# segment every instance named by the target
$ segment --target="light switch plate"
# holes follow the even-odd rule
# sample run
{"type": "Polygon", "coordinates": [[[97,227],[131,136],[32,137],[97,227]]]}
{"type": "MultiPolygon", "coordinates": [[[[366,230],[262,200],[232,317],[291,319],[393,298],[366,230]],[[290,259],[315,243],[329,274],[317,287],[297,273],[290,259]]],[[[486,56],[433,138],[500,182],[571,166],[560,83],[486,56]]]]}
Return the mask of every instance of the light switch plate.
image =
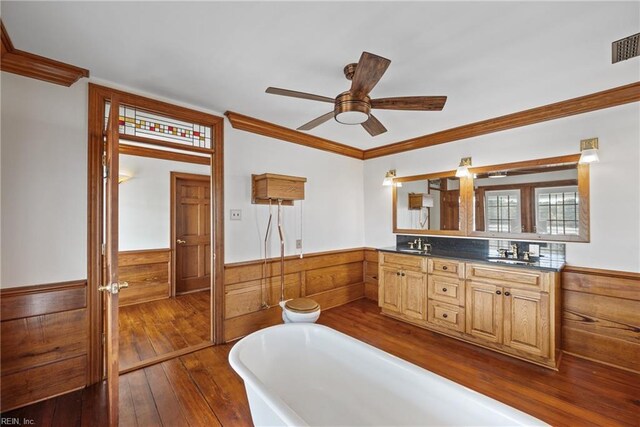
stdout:
{"type": "Polygon", "coordinates": [[[231,209],[230,212],[230,219],[233,220],[241,220],[241,210],[239,209],[231,209]]]}
{"type": "Polygon", "coordinates": [[[540,253],[539,248],[541,247],[537,244],[530,244],[529,247],[529,252],[530,256],[533,256],[538,257],[540,253]]]}

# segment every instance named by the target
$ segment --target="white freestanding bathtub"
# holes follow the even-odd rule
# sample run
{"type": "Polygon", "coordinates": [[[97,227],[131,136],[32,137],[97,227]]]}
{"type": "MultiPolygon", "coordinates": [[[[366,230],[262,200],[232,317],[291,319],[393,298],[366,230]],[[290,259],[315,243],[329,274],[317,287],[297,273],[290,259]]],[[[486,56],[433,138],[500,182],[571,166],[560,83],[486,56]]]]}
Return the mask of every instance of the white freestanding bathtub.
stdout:
{"type": "Polygon", "coordinates": [[[327,327],[315,324],[294,323],[275,326],[258,331],[239,341],[230,351],[229,362],[244,381],[253,421],[256,426],[492,426],[546,425],[539,420],[520,411],[327,327]]]}

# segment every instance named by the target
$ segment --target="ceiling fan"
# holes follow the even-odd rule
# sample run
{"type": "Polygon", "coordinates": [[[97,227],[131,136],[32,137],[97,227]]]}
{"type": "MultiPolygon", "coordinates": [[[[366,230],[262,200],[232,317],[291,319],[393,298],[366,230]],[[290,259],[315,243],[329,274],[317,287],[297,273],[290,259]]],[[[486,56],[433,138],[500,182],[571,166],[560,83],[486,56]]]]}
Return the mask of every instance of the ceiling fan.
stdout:
{"type": "Polygon", "coordinates": [[[358,63],[352,63],[345,66],[344,71],[345,77],[352,82],[349,90],[338,95],[335,99],[323,96],[302,92],[272,87],[265,89],[267,93],[331,103],[335,104],[333,110],[297,128],[299,130],[310,130],[333,118],[339,123],[352,125],[361,124],[372,137],[388,131],[377,118],[371,114],[371,109],[410,110],[417,111],[438,111],[442,110],[447,100],[447,96],[413,96],[371,99],[369,94],[383,75],[392,61],[367,52],[363,52],[358,63]]]}

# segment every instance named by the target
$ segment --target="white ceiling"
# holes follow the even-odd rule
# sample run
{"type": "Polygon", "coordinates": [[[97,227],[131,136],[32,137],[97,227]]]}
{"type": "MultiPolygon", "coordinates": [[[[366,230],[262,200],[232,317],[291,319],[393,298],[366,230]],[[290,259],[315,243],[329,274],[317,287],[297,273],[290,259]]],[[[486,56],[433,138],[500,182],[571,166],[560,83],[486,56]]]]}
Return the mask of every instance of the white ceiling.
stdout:
{"type": "Polygon", "coordinates": [[[611,42],[640,31],[640,2],[407,2],[273,2],[198,2],[194,3],[112,2],[2,2],[2,21],[17,48],[88,68],[92,76],[219,112],[230,110],[293,128],[331,110],[331,104],[265,94],[266,87],[275,86],[333,97],[350,87],[341,70],[348,63],[357,61],[363,49],[388,58],[393,62],[372,93],[372,97],[423,95],[448,95],[448,101],[443,112],[406,112],[373,110],[389,131],[373,139],[359,126],[347,126],[330,121],[313,130],[312,134],[364,149],[382,145],[452,127],[603,90],[640,80],[640,57],[611,65],[611,42]]]}

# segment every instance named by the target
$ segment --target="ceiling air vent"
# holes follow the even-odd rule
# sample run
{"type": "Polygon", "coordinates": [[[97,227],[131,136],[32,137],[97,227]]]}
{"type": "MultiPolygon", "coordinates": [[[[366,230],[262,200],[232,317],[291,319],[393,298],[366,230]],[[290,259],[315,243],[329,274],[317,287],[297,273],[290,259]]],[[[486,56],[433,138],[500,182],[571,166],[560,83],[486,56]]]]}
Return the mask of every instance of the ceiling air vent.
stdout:
{"type": "Polygon", "coordinates": [[[612,43],[612,63],[615,63],[629,59],[640,55],[640,33],[618,40],[612,43]]]}

